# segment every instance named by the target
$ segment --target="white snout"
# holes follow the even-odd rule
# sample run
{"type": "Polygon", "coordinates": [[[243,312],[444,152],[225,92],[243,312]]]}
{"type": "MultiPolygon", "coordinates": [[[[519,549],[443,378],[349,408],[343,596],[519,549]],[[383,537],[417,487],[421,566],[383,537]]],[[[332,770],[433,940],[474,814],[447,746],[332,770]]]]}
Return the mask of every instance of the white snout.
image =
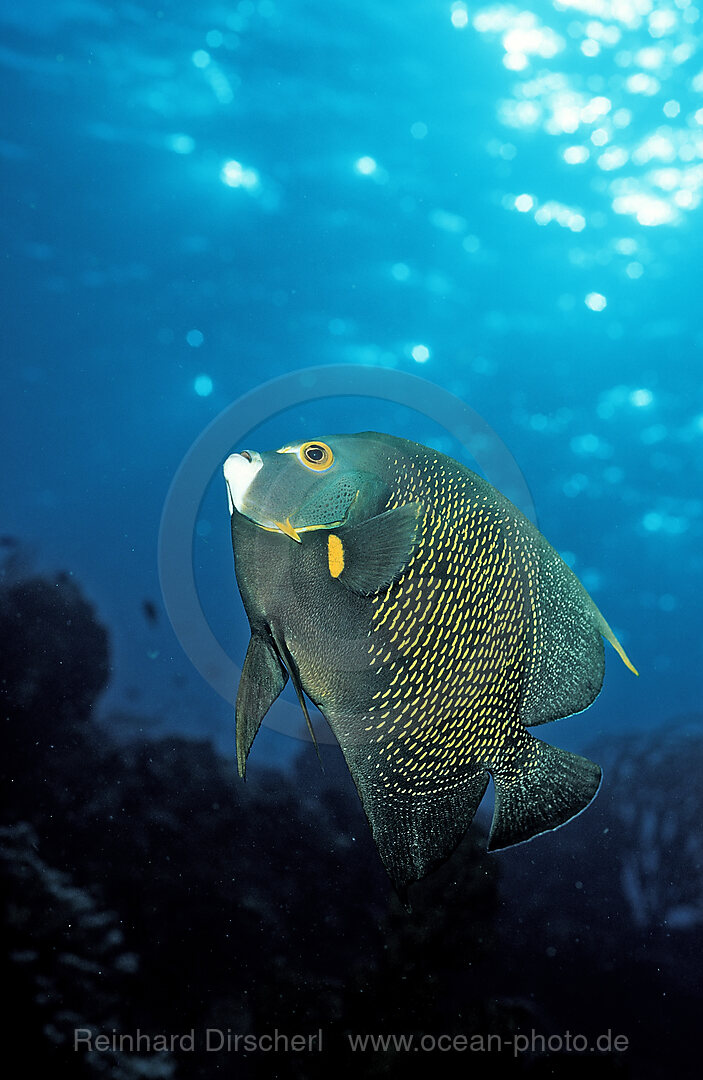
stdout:
{"type": "Polygon", "coordinates": [[[251,460],[239,453],[232,454],[226,460],[223,467],[224,474],[227,486],[230,514],[234,512],[235,507],[242,514],[246,494],[253,480],[262,467],[263,463],[260,454],[255,451],[250,452],[251,460]]]}

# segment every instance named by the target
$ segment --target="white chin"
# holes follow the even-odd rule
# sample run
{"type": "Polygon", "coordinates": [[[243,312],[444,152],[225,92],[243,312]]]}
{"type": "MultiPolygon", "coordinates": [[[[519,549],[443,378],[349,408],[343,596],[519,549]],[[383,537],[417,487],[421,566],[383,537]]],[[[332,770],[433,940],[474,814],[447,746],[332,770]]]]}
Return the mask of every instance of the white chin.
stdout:
{"type": "Polygon", "coordinates": [[[227,486],[230,512],[231,515],[236,507],[240,513],[244,513],[244,500],[247,492],[253,480],[262,467],[263,463],[259,453],[251,452],[252,460],[250,461],[240,454],[232,454],[226,459],[223,469],[227,486]]]}

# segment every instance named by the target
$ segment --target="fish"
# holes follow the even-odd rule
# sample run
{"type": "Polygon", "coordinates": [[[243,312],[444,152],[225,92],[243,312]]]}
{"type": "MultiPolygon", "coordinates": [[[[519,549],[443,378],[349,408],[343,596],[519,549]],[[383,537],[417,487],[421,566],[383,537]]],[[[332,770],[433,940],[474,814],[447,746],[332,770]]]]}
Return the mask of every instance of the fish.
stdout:
{"type": "Polygon", "coordinates": [[[146,620],[152,625],[156,625],[158,622],[158,610],[154,602],[149,599],[144,599],[142,602],[142,611],[146,620]]]}
{"type": "Polygon", "coordinates": [[[450,856],[470,825],[492,778],[495,798],[487,849],[498,851],[564,825],[591,804],[601,784],[601,768],[589,759],[541,740],[527,729],[585,710],[600,692],[604,677],[606,640],[635,675],[636,669],[583,585],[534,524],[489,482],[453,458],[409,440],[373,431],[296,442],[268,452],[240,451],[224,461],[236,579],[251,630],[235,704],[236,750],[240,777],[262,720],[290,678],[314,740],[306,698],[320,710],[335,736],[355,784],[383,865],[400,895],[450,856]]]}

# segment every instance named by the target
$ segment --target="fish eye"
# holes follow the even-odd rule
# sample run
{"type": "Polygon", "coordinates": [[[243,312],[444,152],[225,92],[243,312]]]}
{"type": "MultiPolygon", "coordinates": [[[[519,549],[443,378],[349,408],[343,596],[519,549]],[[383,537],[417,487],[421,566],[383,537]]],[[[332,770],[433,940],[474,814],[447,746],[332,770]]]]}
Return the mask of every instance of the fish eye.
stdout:
{"type": "Polygon", "coordinates": [[[298,451],[299,458],[303,464],[316,471],[324,471],[332,465],[334,460],[334,456],[331,449],[326,444],[319,442],[309,442],[302,445],[298,451]]]}

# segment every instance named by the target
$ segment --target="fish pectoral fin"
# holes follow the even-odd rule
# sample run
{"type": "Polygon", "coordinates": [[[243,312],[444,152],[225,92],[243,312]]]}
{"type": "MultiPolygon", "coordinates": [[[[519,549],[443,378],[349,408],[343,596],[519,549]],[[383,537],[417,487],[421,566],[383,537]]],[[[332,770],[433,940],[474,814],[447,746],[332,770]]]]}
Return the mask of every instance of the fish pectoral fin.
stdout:
{"type": "Polygon", "coordinates": [[[328,535],[328,565],[330,574],[352,591],[364,595],[372,595],[387,587],[401,576],[413,556],[422,512],[422,505],[416,501],[385,512],[356,525],[343,527],[328,535]]]}
{"type": "Polygon", "coordinates": [[[262,633],[252,633],[243,667],[235,706],[237,762],[239,775],[244,778],[247,756],[263,719],[271,706],[283,689],[288,679],[288,674],[273,645],[262,633]]]}
{"type": "Polygon", "coordinates": [[[508,760],[490,768],[495,787],[494,815],[487,850],[493,851],[526,841],[544,832],[556,829],[586,809],[598,792],[602,775],[600,767],[585,757],[553,746],[526,733],[528,740],[518,752],[508,760]]]}

